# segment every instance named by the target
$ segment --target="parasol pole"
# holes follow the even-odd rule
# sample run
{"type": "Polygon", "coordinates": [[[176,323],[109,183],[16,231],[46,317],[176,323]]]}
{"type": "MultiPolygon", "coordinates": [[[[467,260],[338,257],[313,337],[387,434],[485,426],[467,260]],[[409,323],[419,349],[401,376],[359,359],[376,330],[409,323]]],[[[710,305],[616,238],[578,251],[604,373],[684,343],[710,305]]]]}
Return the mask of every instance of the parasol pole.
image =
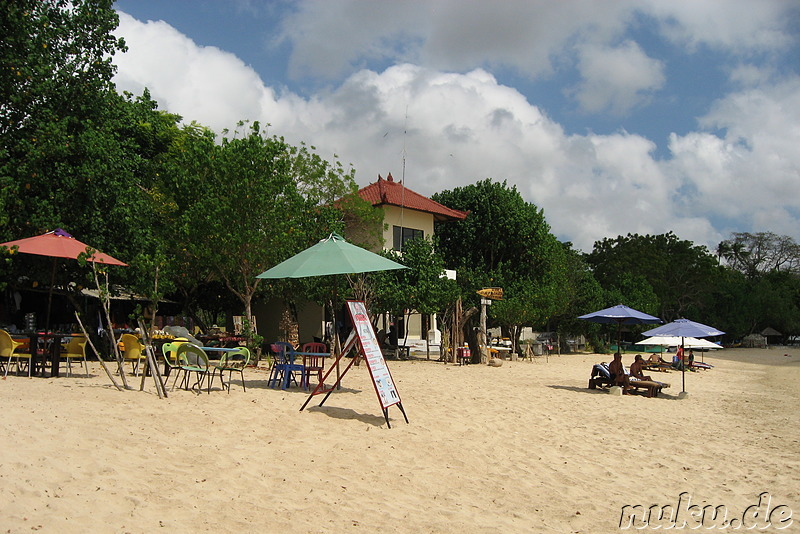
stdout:
{"type": "Polygon", "coordinates": [[[336,318],[337,314],[336,309],[338,305],[338,290],[337,277],[335,274],[332,278],[333,284],[333,297],[331,303],[333,331],[333,342],[331,346],[336,367],[337,389],[341,389],[341,371],[338,357],[341,352],[341,346],[339,336],[339,331],[336,318]]]}
{"type": "Polygon", "coordinates": [[[56,269],[56,259],[54,256],[52,262],[51,278],[50,289],[49,287],[48,304],[46,318],[46,327],[45,332],[49,332],[50,318],[52,300],[53,288],[55,283],[56,269]]]}
{"type": "Polygon", "coordinates": [[[682,341],[681,345],[682,349],[681,353],[682,385],[682,392],[685,393],[685,370],[686,366],[685,353],[685,338],[686,337],[682,336],[682,341]]]}

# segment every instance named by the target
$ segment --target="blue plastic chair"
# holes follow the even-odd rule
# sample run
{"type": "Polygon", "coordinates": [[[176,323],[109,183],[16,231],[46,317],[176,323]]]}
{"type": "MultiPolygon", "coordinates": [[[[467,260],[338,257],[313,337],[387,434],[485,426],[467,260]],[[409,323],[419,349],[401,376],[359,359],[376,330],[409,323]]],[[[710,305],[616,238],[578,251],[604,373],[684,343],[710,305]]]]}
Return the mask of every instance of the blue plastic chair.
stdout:
{"type": "Polygon", "coordinates": [[[296,373],[300,373],[301,381],[305,370],[304,365],[295,363],[295,350],[293,346],[286,342],[277,342],[272,344],[275,355],[271,372],[268,382],[268,387],[274,388],[279,384],[282,389],[287,389],[292,381],[299,386],[296,373]]]}

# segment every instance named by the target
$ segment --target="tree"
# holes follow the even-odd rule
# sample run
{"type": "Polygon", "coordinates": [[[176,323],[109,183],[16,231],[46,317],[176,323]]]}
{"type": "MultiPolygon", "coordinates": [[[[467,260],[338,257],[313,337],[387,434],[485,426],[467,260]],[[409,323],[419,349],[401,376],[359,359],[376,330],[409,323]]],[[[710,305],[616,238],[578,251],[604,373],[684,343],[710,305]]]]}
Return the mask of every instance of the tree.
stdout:
{"type": "MultiPolygon", "coordinates": [[[[118,172],[129,174],[125,158],[119,157],[124,145],[111,132],[116,123],[119,99],[111,81],[114,70],[111,56],[124,48],[124,43],[110,34],[119,21],[110,1],[19,0],[3,2],[0,12],[0,30],[4,34],[0,49],[0,186],[0,203],[4,208],[3,213],[19,214],[4,221],[3,237],[33,235],[44,229],[50,229],[62,223],[60,205],[67,204],[76,210],[85,205],[85,195],[109,195],[118,189],[103,187],[109,179],[116,182],[118,172]]],[[[106,250],[114,251],[104,237],[92,234],[82,236],[106,250]]]]}
{"type": "MultiPolygon", "coordinates": [[[[152,241],[147,220],[150,205],[141,193],[140,184],[146,172],[147,161],[169,144],[160,134],[173,129],[177,118],[157,111],[148,93],[134,100],[131,95],[118,95],[112,81],[114,70],[112,55],[125,49],[124,42],[111,35],[119,20],[110,0],[18,0],[1,2],[0,25],[4,37],[0,43],[0,208],[0,239],[10,239],[34,235],[59,227],[132,265],[130,269],[120,270],[118,281],[144,281],[141,266],[133,259],[139,250],[147,250],[152,241]]],[[[8,278],[18,280],[22,274],[33,283],[50,280],[49,272],[33,259],[16,262],[8,278]]],[[[73,263],[59,268],[57,285],[66,286],[67,282],[85,283],[85,272],[73,263]]]]}
{"type": "Polygon", "coordinates": [[[476,290],[489,286],[503,286],[506,301],[494,304],[489,310],[491,318],[500,324],[517,332],[520,326],[543,326],[550,317],[562,312],[568,305],[567,295],[568,269],[564,248],[551,233],[541,209],[523,200],[517,189],[488,179],[478,183],[433,195],[433,199],[451,208],[470,212],[465,220],[439,224],[436,229],[440,242],[440,248],[448,266],[458,268],[458,278],[462,293],[469,302],[477,303],[476,290]]]}
{"type": "Polygon", "coordinates": [[[738,232],[732,234],[731,238],[720,243],[717,248],[717,254],[720,259],[724,258],[729,266],[742,272],[750,278],[754,278],[760,274],[781,271],[800,274],[800,246],[789,236],[779,236],[772,232],[760,232],[756,233],[738,232]]]}
{"type": "Polygon", "coordinates": [[[445,266],[444,259],[436,250],[434,241],[430,238],[407,240],[402,253],[394,250],[383,251],[384,256],[409,268],[371,273],[375,286],[375,310],[400,315],[407,311],[415,310],[423,314],[440,313],[445,307],[456,299],[458,292],[455,282],[444,276],[445,266]]]}
{"type": "MultiPolygon", "coordinates": [[[[657,315],[667,321],[704,309],[716,275],[716,261],[704,246],[696,246],[692,242],[680,239],[670,232],[656,236],[632,234],[604,239],[595,243],[593,250],[586,258],[601,286],[616,298],[628,303],[637,302],[641,310],[657,315]],[[658,300],[647,302],[647,295],[654,295],[658,300]]],[[[607,304],[620,304],[616,301],[607,304]]]]}
{"type": "MultiPolygon", "coordinates": [[[[190,283],[177,282],[186,297],[197,293],[201,286],[218,280],[241,302],[244,315],[252,316],[251,304],[262,283],[256,276],[270,267],[311,245],[331,232],[343,230],[343,213],[329,201],[341,193],[355,193],[356,187],[352,175],[336,162],[330,164],[304,146],[296,147],[287,144],[282,138],[263,136],[259,122],[248,125],[240,123],[240,129],[216,144],[213,132],[196,126],[186,129],[163,160],[151,196],[158,204],[172,234],[171,242],[176,254],[176,274],[190,283]]],[[[310,289],[309,283],[301,282],[276,282],[268,285],[274,295],[289,299],[297,297],[297,289],[310,289]]]]}
{"type": "Polygon", "coordinates": [[[553,314],[550,318],[548,330],[552,329],[565,334],[587,333],[597,329],[598,325],[577,319],[577,317],[594,310],[601,309],[607,300],[604,296],[604,291],[598,283],[585,259],[585,255],[579,251],[573,249],[571,243],[563,243],[566,265],[565,269],[567,281],[564,287],[564,297],[568,305],[559,312],[553,314]]]}

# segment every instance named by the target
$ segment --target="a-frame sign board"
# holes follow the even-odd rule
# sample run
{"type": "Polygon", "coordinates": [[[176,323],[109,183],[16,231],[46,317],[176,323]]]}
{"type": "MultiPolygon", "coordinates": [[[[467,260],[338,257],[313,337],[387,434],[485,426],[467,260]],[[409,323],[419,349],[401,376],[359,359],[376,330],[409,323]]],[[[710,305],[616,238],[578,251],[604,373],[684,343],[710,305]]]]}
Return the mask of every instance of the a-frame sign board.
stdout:
{"type": "Polygon", "coordinates": [[[368,315],[363,301],[348,300],[346,304],[354,327],[337,358],[325,374],[322,381],[311,393],[299,411],[303,411],[313,397],[320,394],[326,394],[318,406],[323,405],[333,391],[337,388],[348,371],[360,356],[366,363],[388,427],[391,428],[388,413],[389,406],[397,405],[404,417],[405,421],[409,422],[398,393],[396,389],[368,315]],[[334,370],[338,368],[340,361],[353,349],[358,351],[338,377],[335,384],[325,389],[324,383],[334,370]]]}

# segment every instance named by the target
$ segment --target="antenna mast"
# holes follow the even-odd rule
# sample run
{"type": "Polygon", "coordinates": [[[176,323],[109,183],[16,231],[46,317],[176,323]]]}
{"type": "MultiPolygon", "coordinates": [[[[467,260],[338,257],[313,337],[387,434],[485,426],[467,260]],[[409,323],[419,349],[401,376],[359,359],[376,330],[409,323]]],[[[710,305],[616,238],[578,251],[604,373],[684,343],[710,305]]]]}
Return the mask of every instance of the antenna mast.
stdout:
{"type": "Polygon", "coordinates": [[[402,254],[404,238],[403,237],[405,228],[404,227],[404,211],[405,181],[406,159],[407,150],[406,149],[407,124],[408,118],[408,106],[407,104],[405,113],[404,130],[402,156],[401,189],[401,197],[400,216],[401,228],[400,251],[402,254]]]}

